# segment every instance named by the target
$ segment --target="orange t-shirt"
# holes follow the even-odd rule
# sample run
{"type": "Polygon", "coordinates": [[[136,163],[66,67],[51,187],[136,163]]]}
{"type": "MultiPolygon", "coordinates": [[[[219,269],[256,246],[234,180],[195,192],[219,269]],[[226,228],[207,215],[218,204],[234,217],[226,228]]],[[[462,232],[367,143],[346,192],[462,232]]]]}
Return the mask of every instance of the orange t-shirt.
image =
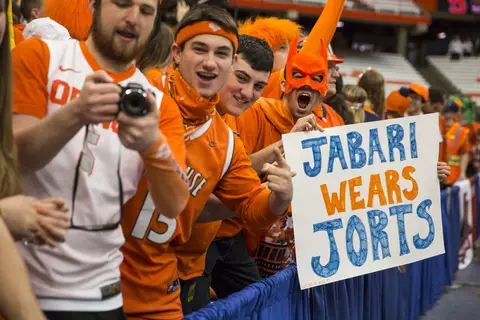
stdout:
{"type": "MultiPolygon", "coordinates": [[[[259,151],[272,144],[281,140],[281,135],[290,132],[294,125],[294,121],[288,108],[281,100],[261,98],[248,110],[236,119],[236,127],[241,139],[244,143],[248,155],[259,151]]],[[[255,257],[261,272],[263,271],[267,272],[269,268],[280,269],[289,259],[283,254],[288,250],[292,253],[293,241],[293,231],[291,221],[291,215],[288,214],[279,221],[272,225],[269,231],[266,229],[260,229],[256,226],[243,223],[237,218],[227,219],[223,221],[220,229],[217,234],[217,239],[225,238],[235,236],[245,227],[247,245],[251,251],[261,242],[261,250],[265,252],[264,246],[272,247],[272,243],[278,249],[277,260],[265,262],[261,257],[255,257]],[[264,240],[268,238],[272,239],[269,233],[281,234],[273,240],[261,241],[262,236],[268,235],[264,240]],[[278,238],[282,243],[283,249],[278,248],[278,238]]],[[[314,108],[313,112],[316,116],[317,123],[321,126],[325,128],[337,126],[344,124],[343,120],[332,108],[325,104],[314,108]]],[[[231,118],[227,121],[232,121],[231,118]]]]}
{"type": "MultiPolygon", "coordinates": [[[[126,216],[122,224],[126,240],[123,250],[125,257],[122,267],[122,289],[124,300],[124,309],[129,319],[182,319],[182,311],[179,295],[179,273],[186,274],[190,270],[203,270],[201,256],[211,244],[203,239],[200,241],[188,240],[204,236],[195,231],[194,226],[211,193],[216,196],[244,222],[250,224],[264,226],[270,225],[279,218],[270,212],[268,199],[270,192],[261,185],[241,142],[226,125],[219,115],[215,114],[212,118],[191,134],[186,136],[187,164],[187,176],[190,182],[190,197],[185,210],[175,219],[167,219],[155,211],[151,202],[145,201],[147,192],[146,187],[131,201],[127,205],[126,216]],[[194,245],[188,248],[187,243],[194,245]]],[[[184,109],[195,103],[182,95],[183,100],[178,97],[174,97],[177,103],[185,101],[184,109]]]]}
{"type": "Polygon", "coordinates": [[[144,72],[145,76],[150,82],[153,85],[158,89],[162,91],[164,91],[164,74],[162,70],[158,68],[152,68],[145,73],[144,72]]]}
{"type": "Polygon", "coordinates": [[[15,45],[17,45],[21,43],[21,42],[25,40],[24,36],[23,35],[22,31],[16,28],[14,28],[14,37],[15,45]]]}

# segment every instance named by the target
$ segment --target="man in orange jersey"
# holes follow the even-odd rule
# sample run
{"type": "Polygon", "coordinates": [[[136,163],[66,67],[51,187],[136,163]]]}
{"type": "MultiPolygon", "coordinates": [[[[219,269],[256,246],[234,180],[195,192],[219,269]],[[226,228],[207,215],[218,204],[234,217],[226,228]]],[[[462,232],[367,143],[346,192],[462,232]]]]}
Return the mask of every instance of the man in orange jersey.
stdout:
{"type": "MultiPolygon", "coordinates": [[[[225,297],[230,293],[238,291],[250,284],[261,279],[255,263],[247,249],[242,233],[212,242],[209,247],[204,247],[204,251],[199,251],[198,242],[207,239],[212,241],[221,225],[221,221],[206,223],[199,223],[200,218],[195,225],[190,240],[184,245],[177,248],[178,268],[181,279],[189,279],[191,274],[201,274],[190,281],[191,290],[187,289],[182,292],[182,306],[185,315],[206,306],[210,301],[209,288],[213,278],[212,287],[220,298],[225,297]]],[[[270,75],[273,65],[273,52],[266,42],[258,38],[246,35],[240,35],[236,61],[226,83],[219,92],[220,101],[216,108],[218,112],[234,132],[235,130],[235,117],[240,115],[251,106],[261,95],[270,75]]],[[[202,215],[201,220],[221,220],[231,212],[213,194],[202,215]]]]}
{"type": "MultiPolygon", "coordinates": [[[[180,286],[192,291],[189,280],[204,273],[191,274],[189,279],[179,279],[175,249],[189,240],[194,225],[212,193],[246,223],[265,228],[277,221],[288,209],[292,198],[292,172],[277,149],[278,167],[270,165],[264,169],[269,178],[268,190],[260,184],[260,180],[251,167],[243,145],[214,109],[219,101],[218,91],[223,87],[231,71],[238,45],[238,31],[235,22],[228,12],[215,6],[198,5],[187,13],[178,26],[172,51],[177,68],[167,76],[165,89],[178,104],[183,119],[187,154],[187,176],[190,181],[190,198],[184,211],[175,219],[170,219],[157,212],[145,192],[136,196],[127,206],[122,225],[126,234],[126,242],[123,248],[125,258],[122,268],[122,287],[126,312],[129,319],[181,319],[183,315],[180,297],[180,286]]],[[[211,241],[208,237],[198,241],[198,251],[207,249],[211,241]]],[[[189,259],[184,258],[181,263],[189,263],[189,259]]]]}
{"type": "Polygon", "coordinates": [[[150,85],[146,78],[134,65],[134,61],[153,32],[159,4],[159,0],[133,0],[128,1],[98,0],[89,2],[94,13],[92,30],[86,41],[44,41],[37,38],[26,40],[13,50],[14,113],[13,120],[14,132],[27,194],[41,198],[61,196],[70,207],[70,228],[66,235],[66,241],[54,249],[40,248],[26,244],[17,244],[27,264],[35,292],[48,319],[124,319],[122,295],[120,289],[120,265],[123,259],[120,249],[124,241],[120,222],[123,204],[134,196],[144,171],[155,206],[169,219],[174,219],[185,207],[189,197],[188,189],[182,169],[185,161],[184,134],[180,113],[172,99],[150,85]],[[121,88],[135,82],[144,89],[145,113],[134,115],[126,107],[121,88]]]}
{"type": "Polygon", "coordinates": [[[468,138],[469,134],[469,129],[464,127],[458,122],[459,114],[461,111],[459,106],[453,101],[448,101],[444,108],[443,113],[445,120],[446,136],[445,134],[446,149],[445,151],[448,164],[451,168],[451,174],[444,182],[447,186],[452,185],[457,181],[466,179],[466,171],[469,159],[470,143],[468,138]]]}

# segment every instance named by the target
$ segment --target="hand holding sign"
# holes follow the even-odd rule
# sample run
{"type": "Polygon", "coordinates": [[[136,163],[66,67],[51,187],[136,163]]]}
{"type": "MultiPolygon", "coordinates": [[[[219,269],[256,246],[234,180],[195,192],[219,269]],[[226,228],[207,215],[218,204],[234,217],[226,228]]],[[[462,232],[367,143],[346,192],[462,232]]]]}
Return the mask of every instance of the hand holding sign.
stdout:
{"type": "Polygon", "coordinates": [[[262,169],[262,173],[266,176],[268,189],[270,189],[275,195],[276,199],[281,201],[290,203],[293,197],[293,189],[292,178],[295,174],[282,156],[281,151],[277,148],[274,149],[275,157],[275,161],[277,165],[265,163],[262,169]]]}
{"type": "Polygon", "coordinates": [[[294,126],[290,132],[315,131],[313,130],[316,130],[322,132],[325,130],[316,122],[315,115],[311,114],[309,115],[298,119],[294,126]]]}
{"type": "Polygon", "coordinates": [[[447,165],[449,164],[442,162],[438,162],[437,165],[437,174],[440,181],[441,182],[445,180],[450,174],[450,166],[447,165]]]}

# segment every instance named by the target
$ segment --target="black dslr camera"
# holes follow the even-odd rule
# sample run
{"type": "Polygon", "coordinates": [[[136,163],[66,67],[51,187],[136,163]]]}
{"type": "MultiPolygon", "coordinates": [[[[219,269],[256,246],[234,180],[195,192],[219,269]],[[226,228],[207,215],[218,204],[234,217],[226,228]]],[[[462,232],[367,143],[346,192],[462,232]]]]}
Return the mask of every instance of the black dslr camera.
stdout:
{"type": "Polygon", "coordinates": [[[124,87],[119,85],[121,89],[119,106],[119,110],[124,112],[130,116],[134,117],[138,117],[145,116],[148,112],[148,108],[147,93],[140,84],[134,83],[130,83],[124,87]]]}

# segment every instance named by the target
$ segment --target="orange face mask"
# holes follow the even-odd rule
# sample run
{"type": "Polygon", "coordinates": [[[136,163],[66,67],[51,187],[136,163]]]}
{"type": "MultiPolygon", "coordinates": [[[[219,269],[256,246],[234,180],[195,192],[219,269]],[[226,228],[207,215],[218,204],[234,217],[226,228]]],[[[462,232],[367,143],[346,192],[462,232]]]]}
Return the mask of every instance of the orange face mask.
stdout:
{"type": "Polygon", "coordinates": [[[288,94],[294,89],[298,89],[302,87],[307,86],[325,96],[327,91],[328,63],[327,58],[328,50],[326,44],[322,39],[314,51],[306,50],[303,48],[297,53],[299,38],[298,36],[293,41],[290,47],[289,53],[285,70],[286,70],[286,80],[285,93],[288,94]],[[294,76],[295,73],[300,73],[303,77],[295,79],[294,76]]]}

